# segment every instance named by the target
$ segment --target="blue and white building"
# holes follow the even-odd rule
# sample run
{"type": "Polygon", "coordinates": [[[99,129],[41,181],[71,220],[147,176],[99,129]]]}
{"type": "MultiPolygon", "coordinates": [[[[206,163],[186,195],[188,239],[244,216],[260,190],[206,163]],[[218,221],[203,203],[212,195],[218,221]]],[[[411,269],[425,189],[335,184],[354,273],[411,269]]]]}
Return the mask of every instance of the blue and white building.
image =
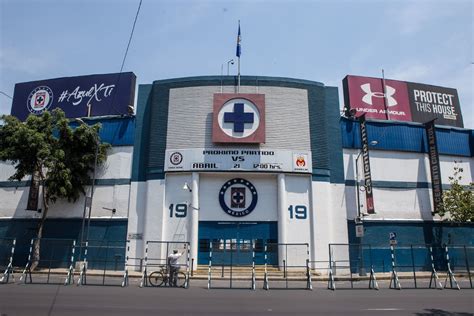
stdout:
{"type": "MultiPolygon", "coordinates": [[[[390,232],[396,232],[399,243],[442,243],[473,244],[473,224],[451,225],[432,215],[431,183],[425,132],[422,124],[390,121],[367,121],[368,130],[375,214],[362,216],[365,232],[362,240],[355,236],[355,219],[366,213],[365,194],[361,190],[358,203],[356,185],[358,179],[362,185],[359,122],[341,116],[338,88],[312,81],[286,78],[242,76],[239,88],[234,77],[205,76],[162,80],[139,86],[135,117],[99,119],[103,125],[100,138],[113,145],[106,165],[100,170],[92,208],[91,237],[113,240],[129,238],[131,242],[131,256],[144,258],[146,241],[188,241],[191,247],[190,258],[199,264],[207,264],[210,241],[222,252],[244,252],[247,240],[262,245],[266,243],[308,243],[311,261],[328,261],[328,244],[365,242],[380,245],[388,245],[390,232]]],[[[7,179],[14,169],[3,162],[0,169],[0,238],[20,234],[31,236],[39,214],[25,210],[29,182],[11,183],[7,179]]],[[[463,166],[463,184],[473,181],[474,132],[468,129],[436,126],[443,187],[448,188],[454,165],[463,166]]],[[[51,208],[45,236],[78,238],[84,205],[84,199],[74,204],[59,202],[51,208]]],[[[278,263],[279,257],[269,257],[270,263],[278,263]]],[[[263,258],[257,255],[256,263],[263,263],[263,258]]]]}

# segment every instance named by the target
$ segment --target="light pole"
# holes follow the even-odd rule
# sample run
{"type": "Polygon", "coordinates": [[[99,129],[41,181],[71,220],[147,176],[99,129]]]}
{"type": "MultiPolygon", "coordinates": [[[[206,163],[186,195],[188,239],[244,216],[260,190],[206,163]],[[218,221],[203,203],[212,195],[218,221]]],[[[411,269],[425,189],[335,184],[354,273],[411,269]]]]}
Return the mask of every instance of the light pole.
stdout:
{"type": "Polygon", "coordinates": [[[234,64],[234,60],[232,59],[228,61],[227,64],[227,76],[229,76],[229,69],[231,63],[233,65],[234,64]]]}
{"type": "MultiPolygon", "coordinates": [[[[89,209],[88,213],[87,228],[87,233],[85,241],[89,241],[89,236],[90,224],[92,204],[94,192],[96,175],[97,164],[99,149],[99,141],[97,136],[94,132],[95,150],[94,164],[93,173],[93,177],[92,181],[90,197],[87,197],[87,193],[86,195],[84,205],[82,221],[81,230],[80,250],[79,253],[79,260],[82,259],[82,249],[84,241],[84,234],[85,224],[86,212],[87,208],[89,209]]],[[[89,127],[81,118],[75,118],[76,122],[83,124],[89,127]]]]}

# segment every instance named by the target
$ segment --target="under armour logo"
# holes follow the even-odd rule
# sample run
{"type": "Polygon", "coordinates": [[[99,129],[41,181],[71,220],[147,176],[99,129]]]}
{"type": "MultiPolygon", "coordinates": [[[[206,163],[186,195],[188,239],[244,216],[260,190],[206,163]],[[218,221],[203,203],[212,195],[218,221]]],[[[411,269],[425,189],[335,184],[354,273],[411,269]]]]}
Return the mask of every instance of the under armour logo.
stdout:
{"type": "MultiPolygon", "coordinates": [[[[384,98],[384,93],[382,92],[372,92],[370,83],[368,83],[360,86],[361,88],[366,94],[363,96],[362,101],[370,105],[372,105],[372,99],[373,97],[380,98],[384,98]]],[[[387,102],[389,107],[394,106],[398,104],[396,100],[393,96],[395,94],[396,90],[396,89],[387,85],[386,86],[387,102]]]]}

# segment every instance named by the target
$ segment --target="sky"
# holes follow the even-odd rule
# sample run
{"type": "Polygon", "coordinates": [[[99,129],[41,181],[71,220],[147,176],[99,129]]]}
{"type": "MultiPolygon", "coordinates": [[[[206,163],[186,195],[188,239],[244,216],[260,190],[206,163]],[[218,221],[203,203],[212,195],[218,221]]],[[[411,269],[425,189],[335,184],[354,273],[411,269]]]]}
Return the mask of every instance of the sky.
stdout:
{"type": "MultiPolygon", "coordinates": [[[[458,91],[465,127],[474,129],[473,78],[473,1],[469,0],[379,0],[242,0],[238,1],[212,0],[143,0],[123,71],[133,71],[137,77],[137,84],[151,84],[154,80],[196,76],[226,74],[228,61],[235,58],[237,27],[240,19],[242,36],[241,75],[285,77],[310,80],[339,88],[341,108],[344,102],[342,95],[342,80],[347,74],[381,78],[384,68],[385,78],[454,88],[458,91]]],[[[119,72],[140,0],[0,0],[0,114],[9,114],[15,83],[69,76],[119,72]]],[[[236,64],[229,65],[230,74],[237,74],[236,64]]]]}

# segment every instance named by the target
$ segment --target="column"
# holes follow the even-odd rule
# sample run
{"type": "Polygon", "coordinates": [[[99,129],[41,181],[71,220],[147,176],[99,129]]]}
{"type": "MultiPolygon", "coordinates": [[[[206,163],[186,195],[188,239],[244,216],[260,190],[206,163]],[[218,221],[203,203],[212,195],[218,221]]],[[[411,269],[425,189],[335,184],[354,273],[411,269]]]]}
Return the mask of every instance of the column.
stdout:
{"type": "Polygon", "coordinates": [[[190,246],[190,260],[194,260],[194,264],[193,268],[197,269],[198,242],[198,235],[199,213],[199,173],[193,171],[192,176],[192,187],[191,185],[192,193],[192,199],[191,204],[189,208],[190,220],[190,240],[189,238],[190,246]]]}
{"type": "MultiPolygon", "coordinates": [[[[286,189],[285,174],[279,174],[278,177],[278,237],[278,243],[283,244],[287,243],[287,220],[286,222],[287,214],[287,206],[286,189]]],[[[279,250],[279,265],[282,266],[283,264],[284,254],[282,251],[285,247],[280,246],[278,252],[279,250]]]]}

